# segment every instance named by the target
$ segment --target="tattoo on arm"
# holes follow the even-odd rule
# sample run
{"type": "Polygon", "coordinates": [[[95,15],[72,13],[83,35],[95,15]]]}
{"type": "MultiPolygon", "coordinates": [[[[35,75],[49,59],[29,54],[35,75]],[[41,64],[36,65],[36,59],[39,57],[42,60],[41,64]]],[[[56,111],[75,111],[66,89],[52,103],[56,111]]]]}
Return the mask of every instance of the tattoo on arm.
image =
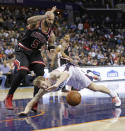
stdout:
{"type": "Polygon", "coordinates": [[[45,15],[40,15],[36,16],[33,16],[27,19],[27,23],[29,24],[38,23],[36,22],[40,21],[45,18],[45,15]]]}

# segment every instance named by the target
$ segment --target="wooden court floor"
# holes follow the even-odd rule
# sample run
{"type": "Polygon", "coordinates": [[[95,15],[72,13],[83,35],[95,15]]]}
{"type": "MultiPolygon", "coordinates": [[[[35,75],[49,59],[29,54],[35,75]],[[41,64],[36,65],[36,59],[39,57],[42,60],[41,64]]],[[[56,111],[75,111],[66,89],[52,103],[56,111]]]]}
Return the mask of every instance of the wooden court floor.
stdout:
{"type": "Polygon", "coordinates": [[[90,91],[86,90],[81,91],[82,99],[81,103],[77,106],[73,107],[67,104],[65,97],[66,97],[66,93],[63,93],[60,91],[47,94],[41,98],[39,104],[38,113],[30,112],[30,114],[26,117],[19,117],[16,113],[23,111],[26,105],[32,97],[33,88],[32,87],[28,88],[28,87],[23,88],[23,87],[17,89],[15,93],[13,102],[14,106],[14,110],[9,110],[5,109],[4,103],[3,101],[6,96],[8,89],[1,89],[0,92],[0,131],[79,131],[125,131],[125,89],[124,91],[125,86],[125,82],[123,81],[121,82],[114,82],[100,83],[111,87],[112,84],[116,89],[115,85],[120,88],[117,89],[121,99],[122,100],[122,104],[120,108],[115,108],[113,104],[112,106],[111,98],[108,96],[104,94],[90,91]]]}

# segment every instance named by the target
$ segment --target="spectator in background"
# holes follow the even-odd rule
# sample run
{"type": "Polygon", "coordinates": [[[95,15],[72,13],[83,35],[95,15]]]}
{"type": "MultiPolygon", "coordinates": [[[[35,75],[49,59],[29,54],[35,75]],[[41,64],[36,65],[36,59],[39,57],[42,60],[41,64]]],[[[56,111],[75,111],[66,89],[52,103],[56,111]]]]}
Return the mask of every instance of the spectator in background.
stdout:
{"type": "Polygon", "coordinates": [[[3,59],[4,51],[0,50],[0,63],[4,62],[3,61],[3,59]]]}
{"type": "Polygon", "coordinates": [[[6,76],[7,75],[3,75],[2,71],[0,71],[0,75],[1,85],[2,88],[5,88],[6,76]]]}
{"type": "Polygon", "coordinates": [[[5,74],[6,74],[10,72],[11,71],[9,65],[8,67],[7,62],[8,61],[4,60],[3,64],[0,65],[0,69],[4,75],[5,74]]]}
{"type": "MultiPolygon", "coordinates": [[[[91,61],[84,58],[80,59],[80,65],[91,65],[98,63],[97,65],[98,65],[102,66],[105,62],[105,65],[113,65],[117,57],[118,60],[121,55],[122,57],[118,63],[120,65],[125,63],[124,61],[125,55],[124,57],[125,39],[125,31],[124,27],[121,29],[118,28],[122,28],[118,25],[121,24],[121,20],[123,23],[123,13],[122,15],[117,12],[117,10],[115,15],[115,13],[110,15],[110,13],[105,16],[103,15],[99,16],[97,13],[96,15],[90,14],[81,14],[81,11],[80,13],[76,15],[75,19],[74,24],[70,25],[67,24],[66,20],[67,20],[65,15],[64,14],[65,12],[61,13],[63,14],[62,17],[60,12],[60,15],[56,16],[57,20],[55,26],[56,24],[56,28],[53,29],[56,34],[57,39],[55,43],[56,43],[57,46],[59,42],[58,42],[61,37],[66,33],[64,32],[69,32],[73,35],[71,35],[71,39],[72,45],[70,45],[72,49],[70,52],[70,56],[72,57],[76,56],[77,52],[80,55],[83,51],[85,56],[89,56],[88,59],[90,59],[89,52],[91,53],[91,61]],[[78,25],[79,23],[84,24],[84,28],[81,26],[83,28],[82,32],[78,31],[78,25]],[[103,57],[104,61],[100,59],[102,53],[104,55],[105,52],[107,57],[108,58],[104,58],[103,57]],[[96,63],[95,59],[96,59],[98,55],[97,53],[100,49],[101,50],[101,55],[99,53],[99,58],[96,63]],[[113,59],[110,59],[110,54],[114,48],[113,59]],[[116,56],[115,52],[119,52],[120,54],[116,57],[114,59],[114,53],[116,56]],[[121,17],[120,20],[115,18],[117,17],[115,16],[121,17]],[[88,20],[89,25],[88,27],[88,23],[85,27],[85,24],[88,20]],[[94,47],[94,51],[90,50],[94,47]],[[87,60],[88,61],[90,62],[87,64],[87,60]],[[117,29],[115,28],[117,24],[117,29]],[[121,46],[119,47],[119,49],[117,45],[121,46]],[[95,53],[97,55],[94,57],[95,53]],[[105,26],[108,25],[108,28],[105,26]],[[115,23],[118,21],[119,23],[115,23]],[[106,22],[107,20],[108,24],[106,22]]],[[[2,46],[2,49],[0,47],[0,52],[3,51],[0,54],[0,61],[3,62],[5,58],[6,59],[11,59],[5,54],[5,50],[8,50],[8,46],[11,46],[12,49],[14,47],[12,46],[17,44],[17,40],[20,40],[25,32],[26,20],[29,17],[33,14],[44,14],[45,11],[40,9],[32,8],[24,8],[1,6],[0,9],[1,13],[0,14],[0,25],[1,30],[0,31],[0,46],[2,46]],[[6,25],[9,21],[10,25],[6,25]]],[[[92,3],[91,6],[95,6],[92,3]]],[[[88,4],[87,0],[86,3],[88,4]]],[[[45,59],[47,62],[46,58],[45,59]]]]}
{"type": "Polygon", "coordinates": [[[11,46],[7,46],[7,49],[5,49],[5,53],[9,59],[11,59],[14,52],[14,49],[11,48],[11,46]]]}
{"type": "Polygon", "coordinates": [[[79,22],[78,27],[79,33],[83,33],[83,23],[81,22],[79,22]]]}
{"type": "Polygon", "coordinates": [[[88,20],[86,20],[84,24],[84,28],[85,32],[88,32],[90,27],[88,20]]]}
{"type": "Polygon", "coordinates": [[[8,74],[11,74],[11,71],[9,66],[8,66],[6,61],[4,61],[3,64],[0,65],[0,78],[2,81],[2,85],[1,83],[2,88],[5,88],[5,84],[7,77],[8,74]]]}

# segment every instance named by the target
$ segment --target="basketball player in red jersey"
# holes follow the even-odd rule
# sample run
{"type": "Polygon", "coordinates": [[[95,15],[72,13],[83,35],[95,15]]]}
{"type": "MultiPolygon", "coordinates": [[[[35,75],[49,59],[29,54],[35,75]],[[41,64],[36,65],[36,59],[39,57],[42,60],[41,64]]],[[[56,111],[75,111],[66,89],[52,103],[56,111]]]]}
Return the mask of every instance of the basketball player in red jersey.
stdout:
{"type": "MultiPolygon", "coordinates": [[[[6,108],[11,110],[15,108],[13,108],[12,100],[14,93],[19,85],[20,85],[20,83],[27,74],[28,72],[32,70],[35,72],[36,76],[43,76],[44,74],[44,69],[45,65],[42,59],[41,53],[40,51],[41,47],[47,45],[47,42],[50,41],[52,42],[55,38],[52,29],[55,17],[54,13],[56,9],[56,7],[53,7],[51,10],[46,12],[45,15],[40,15],[31,17],[27,19],[28,26],[27,27],[27,31],[22,39],[15,48],[15,53],[16,57],[15,64],[17,69],[17,73],[15,75],[11,84],[11,88],[10,88],[6,98],[5,99],[5,106],[6,108]]],[[[35,86],[34,89],[34,97],[37,92],[38,92],[39,88],[35,86]]],[[[32,109],[32,110],[36,111],[37,109],[37,102],[32,109]]]]}

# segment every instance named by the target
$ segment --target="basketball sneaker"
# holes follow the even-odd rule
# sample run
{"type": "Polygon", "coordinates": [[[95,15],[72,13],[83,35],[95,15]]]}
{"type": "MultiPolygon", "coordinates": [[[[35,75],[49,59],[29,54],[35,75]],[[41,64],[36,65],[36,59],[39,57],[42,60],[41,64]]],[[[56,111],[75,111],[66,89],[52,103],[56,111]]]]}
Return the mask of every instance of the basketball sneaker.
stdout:
{"type": "Polygon", "coordinates": [[[116,107],[120,107],[121,105],[121,101],[118,95],[112,98],[112,103],[114,103],[116,107]]]}
{"type": "Polygon", "coordinates": [[[13,107],[12,101],[13,95],[8,95],[5,99],[4,101],[6,109],[11,110],[15,109],[13,107]]]}
{"type": "Polygon", "coordinates": [[[35,112],[38,112],[37,107],[38,109],[38,103],[36,103],[32,108],[31,110],[35,112]]]}

